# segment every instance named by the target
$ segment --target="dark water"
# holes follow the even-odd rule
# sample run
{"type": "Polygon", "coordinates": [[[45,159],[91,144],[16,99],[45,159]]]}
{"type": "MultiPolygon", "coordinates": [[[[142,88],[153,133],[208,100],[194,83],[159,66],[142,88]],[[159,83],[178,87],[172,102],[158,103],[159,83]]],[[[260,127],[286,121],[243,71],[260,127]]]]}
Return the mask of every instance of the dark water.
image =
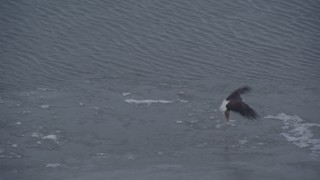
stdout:
{"type": "Polygon", "coordinates": [[[69,179],[167,179],[171,180],[186,179],[320,179],[320,117],[318,113],[320,106],[320,23],[319,2],[315,0],[301,1],[296,0],[280,1],[156,1],[43,1],[8,1],[0,3],[0,115],[0,179],[69,179]],[[260,114],[260,119],[253,121],[247,120],[236,114],[231,114],[231,123],[227,124],[218,109],[223,99],[233,90],[244,85],[249,85],[254,89],[243,98],[260,114]]]}

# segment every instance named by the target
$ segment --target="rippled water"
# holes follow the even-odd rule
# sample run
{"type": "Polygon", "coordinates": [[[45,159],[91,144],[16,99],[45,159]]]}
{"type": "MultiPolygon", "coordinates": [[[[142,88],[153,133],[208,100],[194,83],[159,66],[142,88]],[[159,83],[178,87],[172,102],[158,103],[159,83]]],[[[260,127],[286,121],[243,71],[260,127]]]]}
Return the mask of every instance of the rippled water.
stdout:
{"type": "Polygon", "coordinates": [[[320,25],[319,2],[315,0],[301,1],[296,0],[278,1],[155,1],[148,0],[136,1],[39,1],[6,1],[0,4],[0,114],[0,179],[213,179],[318,179],[320,142],[319,125],[320,93],[320,25]],[[250,85],[253,89],[252,93],[245,95],[243,99],[259,113],[260,117],[257,121],[249,121],[233,113],[231,124],[226,124],[219,109],[221,102],[232,90],[244,85],[250,85]]]}

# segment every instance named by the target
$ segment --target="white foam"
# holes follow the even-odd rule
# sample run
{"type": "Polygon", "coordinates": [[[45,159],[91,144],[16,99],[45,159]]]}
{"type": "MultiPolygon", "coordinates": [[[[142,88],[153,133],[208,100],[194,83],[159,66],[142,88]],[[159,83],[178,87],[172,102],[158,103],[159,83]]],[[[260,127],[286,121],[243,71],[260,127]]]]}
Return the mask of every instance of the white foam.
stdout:
{"type": "Polygon", "coordinates": [[[220,104],[220,109],[219,107],[220,111],[225,112],[227,110],[226,105],[230,102],[226,100],[223,100],[221,106],[220,104]]]}
{"type": "Polygon", "coordinates": [[[282,120],[284,124],[282,128],[284,129],[284,132],[280,134],[283,136],[289,141],[301,148],[310,147],[310,151],[311,150],[313,155],[319,155],[320,153],[320,139],[317,139],[313,138],[314,136],[313,132],[311,128],[316,127],[320,128],[320,124],[312,123],[303,123],[304,120],[302,119],[298,116],[291,116],[284,113],[281,113],[275,116],[269,115],[263,118],[275,119],[282,120]]]}
{"type": "Polygon", "coordinates": [[[164,100],[141,100],[131,99],[127,99],[124,101],[128,103],[139,104],[146,104],[151,105],[153,103],[166,103],[164,104],[168,103],[172,103],[172,101],[164,100]]]}

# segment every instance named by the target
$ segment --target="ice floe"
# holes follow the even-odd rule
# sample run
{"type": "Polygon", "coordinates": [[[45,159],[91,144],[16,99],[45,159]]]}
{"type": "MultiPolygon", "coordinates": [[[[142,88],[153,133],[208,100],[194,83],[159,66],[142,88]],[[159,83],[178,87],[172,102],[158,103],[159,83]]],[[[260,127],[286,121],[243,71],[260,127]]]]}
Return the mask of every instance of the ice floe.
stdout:
{"type": "Polygon", "coordinates": [[[13,144],[11,145],[13,148],[17,148],[18,146],[18,144],[13,144]]]}
{"type": "MultiPolygon", "coordinates": [[[[38,138],[40,138],[44,140],[51,140],[57,142],[58,140],[58,139],[57,135],[54,134],[44,135],[40,133],[33,132],[31,135],[31,137],[38,138]]],[[[41,141],[38,141],[38,144],[41,144],[41,141]]]]}
{"type": "Polygon", "coordinates": [[[243,145],[244,144],[245,144],[249,141],[245,139],[242,140],[239,140],[238,142],[243,145]]]}
{"type": "Polygon", "coordinates": [[[51,89],[47,88],[37,88],[38,90],[43,91],[51,91],[51,89]]]}
{"type": "Polygon", "coordinates": [[[55,141],[57,141],[58,137],[57,139],[57,136],[52,134],[52,135],[43,136],[42,139],[49,139],[55,141]]]}
{"type": "Polygon", "coordinates": [[[178,101],[184,103],[188,103],[189,101],[178,99],[178,101]]]}
{"type": "Polygon", "coordinates": [[[49,163],[51,164],[47,164],[46,167],[49,168],[56,168],[61,166],[61,164],[57,163],[49,163]]]}
{"type": "Polygon", "coordinates": [[[10,158],[8,159],[13,158],[22,158],[22,155],[16,154],[18,153],[4,151],[0,151],[0,159],[3,158],[10,158]]]}
{"type": "Polygon", "coordinates": [[[35,133],[34,131],[31,135],[31,137],[39,138],[43,136],[42,135],[41,133],[35,133]]]}
{"type": "Polygon", "coordinates": [[[40,108],[45,109],[49,108],[51,106],[49,105],[41,105],[40,108]]]}
{"type": "Polygon", "coordinates": [[[121,96],[127,96],[131,94],[132,93],[125,92],[121,94],[123,95],[121,96]]]}
{"type": "Polygon", "coordinates": [[[312,155],[320,155],[320,139],[316,139],[311,128],[320,128],[320,124],[312,123],[306,123],[302,122],[305,121],[299,117],[295,115],[291,116],[284,113],[281,113],[275,116],[269,115],[263,118],[272,119],[277,119],[282,121],[283,122],[283,126],[282,127],[284,131],[284,132],[280,134],[285,137],[288,141],[292,142],[295,145],[301,148],[309,147],[312,152],[312,155]]]}
{"type": "Polygon", "coordinates": [[[171,103],[174,101],[162,100],[147,100],[149,99],[145,100],[141,100],[131,99],[126,99],[125,102],[132,104],[144,104],[151,105],[153,103],[161,103],[168,104],[166,103],[171,103]]]}

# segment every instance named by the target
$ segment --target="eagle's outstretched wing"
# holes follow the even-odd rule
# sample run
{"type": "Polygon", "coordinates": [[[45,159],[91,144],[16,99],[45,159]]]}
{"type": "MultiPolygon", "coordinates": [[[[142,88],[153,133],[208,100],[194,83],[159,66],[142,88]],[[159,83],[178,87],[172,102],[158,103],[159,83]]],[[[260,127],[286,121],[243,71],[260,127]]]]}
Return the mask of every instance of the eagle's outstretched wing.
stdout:
{"type": "Polygon", "coordinates": [[[243,116],[249,119],[254,119],[258,117],[258,115],[251,107],[241,100],[235,100],[237,101],[232,101],[230,102],[226,105],[227,111],[234,111],[239,113],[243,116]]]}
{"type": "Polygon", "coordinates": [[[232,92],[226,99],[226,100],[230,101],[228,100],[235,99],[241,99],[240,94],[243,94],[248,92],[252,89],[248,86],[244,86],[244,87],[239,88],[232,92]]]}

